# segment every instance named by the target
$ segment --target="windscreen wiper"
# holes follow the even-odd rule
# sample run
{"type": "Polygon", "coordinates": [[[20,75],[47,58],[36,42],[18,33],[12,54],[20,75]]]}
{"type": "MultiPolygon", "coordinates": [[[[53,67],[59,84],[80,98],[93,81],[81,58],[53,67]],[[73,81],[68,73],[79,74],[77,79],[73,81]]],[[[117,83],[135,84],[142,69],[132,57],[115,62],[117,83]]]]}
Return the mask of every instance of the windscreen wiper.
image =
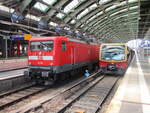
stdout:
{"type": "Polygon", "coordinates": [[[45,46],[50,47],[48,45],[43,43],[44,42],[41,42],[39,43],[45,46]]]}

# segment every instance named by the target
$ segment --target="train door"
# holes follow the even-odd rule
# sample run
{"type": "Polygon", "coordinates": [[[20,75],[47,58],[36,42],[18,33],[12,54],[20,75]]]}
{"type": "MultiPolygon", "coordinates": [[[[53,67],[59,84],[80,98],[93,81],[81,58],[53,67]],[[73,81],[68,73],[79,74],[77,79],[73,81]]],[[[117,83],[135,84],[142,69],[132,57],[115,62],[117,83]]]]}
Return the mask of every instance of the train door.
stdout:
{"type": "Polygon", "coordinates": [[[67,53],[68,55],[67,51],[68,53],[67,46],[67,41],[63,40],[62,39],[61,46],[61,52],[62,50],[61,55],[61,60],[62,58],[61,63],[62,61],[63,65],[68,63],[68,57],[67,53]]]}
{"type": "Polygon", "coordinates": [[[71,42],[71,60],[72,68],[73,70],[77,68],[78,67],[77,60],[77,59],[79,55],[78,54],[78,46],[76,42],[71,42]]]}
{"type": "Polygon", "coordinates": [[[71,64],[74,65],[75,63],[75,47],[72,46],[71,49],[71,64]]]}
{"type": "Polygon", "coordinates": [[[77,67],[76,62],[76,55],[77,51],[76,53],[77,48],[76,48],[74,43],[72,43],[71,48],[71,60],[72,70],[70,74],[72,75],[70,76],[73,76],[77,74],[78,72],[78,70],[76,70],[76,65],[77,67]]]}
{"type": "Polygon", "coordinates": [[[74,62],[74,47],[71,47],[71,63],[73,66],[74,62]]]}

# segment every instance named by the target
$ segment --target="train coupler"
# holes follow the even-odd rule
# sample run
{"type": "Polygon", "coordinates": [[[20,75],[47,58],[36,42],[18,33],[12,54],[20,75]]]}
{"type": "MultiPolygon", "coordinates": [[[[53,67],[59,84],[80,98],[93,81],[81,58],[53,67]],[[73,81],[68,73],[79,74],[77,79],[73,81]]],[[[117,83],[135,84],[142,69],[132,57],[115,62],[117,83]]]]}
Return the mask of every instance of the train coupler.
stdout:
{"type": "Polygon", "coordinates": [[[43,71],[41,75],[43,78],[48,78],[49,76],[49,72],[47,71],[43,71]]]}

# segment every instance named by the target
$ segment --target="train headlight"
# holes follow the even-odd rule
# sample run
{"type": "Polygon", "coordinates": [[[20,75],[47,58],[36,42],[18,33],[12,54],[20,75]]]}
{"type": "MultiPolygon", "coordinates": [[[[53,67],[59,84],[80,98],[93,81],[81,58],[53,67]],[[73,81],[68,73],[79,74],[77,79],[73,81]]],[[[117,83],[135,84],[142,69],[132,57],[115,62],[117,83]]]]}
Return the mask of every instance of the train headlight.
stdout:
{"type": "Polygon", "coordinates": [[[53,65],[53,63],[50,63],[50,65],[53,65]]]}
{"type": "Polygon", "coordinates": [[[28,62],[28,65],[31,65],[31,62],[28,62]]]}

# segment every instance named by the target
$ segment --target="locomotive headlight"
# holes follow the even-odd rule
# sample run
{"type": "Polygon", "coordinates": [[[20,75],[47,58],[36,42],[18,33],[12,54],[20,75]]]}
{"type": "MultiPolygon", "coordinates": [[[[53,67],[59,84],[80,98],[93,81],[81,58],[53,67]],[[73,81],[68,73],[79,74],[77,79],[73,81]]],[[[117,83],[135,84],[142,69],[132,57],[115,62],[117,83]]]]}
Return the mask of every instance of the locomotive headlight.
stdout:
{"type": "Polygon", "coordinates": [[[53,65],[53,63],[50,63],[50,65],[53,65]]]}
{"type": "Polygon", "coordinates": [[[53,56],[43,56],[43,58],[42,56],[43,60],[53,60],[54,59],[53,56]]]}
{"type": "Polygon", "coordinates": [[[28,65],[31,65],[31,62],[28,62],[28,65]]]}

